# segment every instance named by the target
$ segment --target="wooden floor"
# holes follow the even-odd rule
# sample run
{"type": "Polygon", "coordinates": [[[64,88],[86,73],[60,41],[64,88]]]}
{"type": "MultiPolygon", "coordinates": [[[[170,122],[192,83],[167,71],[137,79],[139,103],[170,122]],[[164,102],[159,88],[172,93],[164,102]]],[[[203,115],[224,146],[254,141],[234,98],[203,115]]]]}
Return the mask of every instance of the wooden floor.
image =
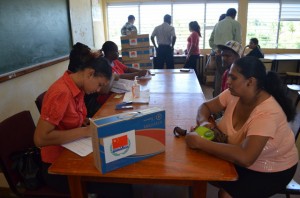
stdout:
{"type": "MultiPolygon", "coordinates": [[[[175,198],[188,198],[189,196],[189,191],[188,187],[177,186],[155,185],[156,186],[150,185],[134,185],[134,198],[162,198],[166,197],[175,198]]],[[[217,196],[217,190],[214,186],[208,185],[207,196],[207,198],[216,198],[217,196]]],[[[212,98],[212,91],[213,89],[209,86],[202,85],[202,89],[206,99],[208,99],[212,98]]],[[[1,189],[0,187],[0,198],[15,198],[15,196],[7,189],[1,189]]],[[[298,128],[300,124],[300,104],[298,104],[297,111],[297,116],[292,126],[294,128],[298,128]]],[[[294,178],[299,184],[300,182],[300,165],[299,165],[296,173],[294,178]]],[[[285,198],[285,195],[278,195],[280,194],[270,197],[272,198],[285,198]]],[[[300,198],[300,195],[291,195],[291,198],[300,198]]],[[[298,138],[298,148],[300,148],[300,138],[298,138]]]]}

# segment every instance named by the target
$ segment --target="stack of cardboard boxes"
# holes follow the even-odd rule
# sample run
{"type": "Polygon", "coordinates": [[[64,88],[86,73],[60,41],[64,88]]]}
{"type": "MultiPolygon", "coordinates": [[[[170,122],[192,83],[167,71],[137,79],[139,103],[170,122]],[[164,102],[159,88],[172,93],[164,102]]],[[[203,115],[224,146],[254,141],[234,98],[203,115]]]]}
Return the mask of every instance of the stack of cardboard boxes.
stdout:
{"type": "Polygon", "coordinates": [[[136,32],[131,32],[131,35],[121,36],[122,57],[122,61],[126,66],[141,69],[151,69],[153,68],[153,64],[151,58],[150,60],[150,56],[153,56],[152,51],[150,47],[149,40],[149,34],[141,34],[137,35],[136,32]]]}

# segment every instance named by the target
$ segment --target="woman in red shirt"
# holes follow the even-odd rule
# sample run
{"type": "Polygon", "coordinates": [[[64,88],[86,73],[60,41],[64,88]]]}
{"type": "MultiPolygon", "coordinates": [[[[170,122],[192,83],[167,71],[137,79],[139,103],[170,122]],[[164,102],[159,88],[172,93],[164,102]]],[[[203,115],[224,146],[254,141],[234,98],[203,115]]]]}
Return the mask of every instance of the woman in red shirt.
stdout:
{"type": "Polygon", "coordinates": [[[189,23],[189,29],[191,33],[187,40],[188,41],[186,53],[186,61],[184,67],[185,68],[193,68],[195,71],[196,69],[196,65],[200,54],[199,43],[199,37],[202,37],[200,31],[200,27],[197,21],[193,21],[189,23]]]}
{"type": "MultiPolygon", "coordinates": [[[[44,97],[41,113],[34,135],[34,141],[37,146],[41,147],[41,153],[43,164],[43,178],[48,186],[58,191],[65,192],[69,192],[67,176],[48,174],[48,168],[59,156],[63,150],[62,144],[66,143],[85,137],[89,137],[92,135],[88,125],[87,110],[84,101],[84,95],[99,92],[101,88],[107,85],[112,77],[112,71],[111,67],[106,59],[102,57],[97,57],[92,53],[80,53],[80,60],[76,63],[80,63],[64,73],[64,75],[51,85],[44,97]]],[[[131,186],[123,184],[98,183],[89,183],[87,186],[87,191],[89,192],[102,194],[106,196],[121,192],[126,197],[131,197],[131,186]]],[[[70,55],[70,62],[78,58],[78,54],[74,53],[74,47],[70,55]]]]}

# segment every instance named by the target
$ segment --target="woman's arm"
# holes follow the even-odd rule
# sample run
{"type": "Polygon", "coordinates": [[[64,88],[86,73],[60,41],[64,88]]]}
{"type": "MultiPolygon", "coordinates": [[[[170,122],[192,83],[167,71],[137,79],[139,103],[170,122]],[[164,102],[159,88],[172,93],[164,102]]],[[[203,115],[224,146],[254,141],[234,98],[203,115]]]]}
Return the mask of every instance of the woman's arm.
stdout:
{"type": "Polygon", "coordinates": [[[213,142],[200,137],[197,133],[191,131],[186,137],[186,142],[189,147],[195,149],[199,149],[214,155],[218,157],[244,167],[247,167],[253,164],[257,159],[261,153],[267,142],[269,137],[255,135],[246,137],[242,144],[236,145],[221,143],[213,142]]]}
{"type": "Polygon", "coordinates": [[[219,99],[218,95],[217,97],[214,98],[210,100],[203,103],[198,109],[197,117],[196,119],[197,125],[201,125],[201,126],[205,125],[206,126],[212,128],[216,126],[207,126],[213,124],[209,121],[212,114],[220,112],[224,110],[224,108],[220,102],[219,99]]]}
{"type": "Polygon", "coordinates": [[[144,76],[148,73],[151,73],[147,70],[143,69],[144,70],[134,68],[130,68],[128,67],[125,72],[124,74],[120,74],[119,77],[123,79],[126,79],[133,80],[135,76],[142,77],[140,76],[144,76]]]}
{"type": "Polygon", "coordinates": [[[80,138],[87,137],[91,136],[91,131],[89,127],[83,127],[67,130],[56,130],[54,125],[40,118],[37,125],[34,135],[34,143],[38,146],[58,145],[73,141],[80,138]]]}

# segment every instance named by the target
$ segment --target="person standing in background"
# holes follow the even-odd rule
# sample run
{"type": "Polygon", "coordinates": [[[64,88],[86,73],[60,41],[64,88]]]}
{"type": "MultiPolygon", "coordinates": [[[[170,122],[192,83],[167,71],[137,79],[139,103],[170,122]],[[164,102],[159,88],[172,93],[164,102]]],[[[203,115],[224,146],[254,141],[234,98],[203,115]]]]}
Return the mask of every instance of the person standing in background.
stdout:
{"type": "Polygon", "coordinates": [[[258,58],[264,58],[264,54],[262,52],[259,44],[258,44],[259,42],[257,38],[251,38],[249,44],[250,45],[245,46],[244,50],[242,55],[244,56],[244,53],[246,48],[250,48],[252,50],[247,54],[245,55],[248,56],[254,56],[258,58]]]}
{"type": "Polygon", "coordinates": [[[122,35],[127,35],[131,32],[133,31],[137,32],[137,28],[133,25],[135,21],[135,17],[133,15],[129,15],[128,18],[128,22],[126,22],[126,24],[122,27],[121,32],[122,35]]]}
{"type": "Polygon", "coordinates": [[[197,21],[193,21],[189,23],[189,29],[191,33],[187,40],[188,41],[186,55],[186,61],[184,67],[185,68],[193,68],[196,72],[196,67],[197,61],[199,57],[200,53],[199,44],[199,37],[201,37],[200,28],[200,27],[197,21]]]}
{"type": "MultiPolygon", "coordinates": [[[[217,23],[214,27],[214,28],[210,36],[209,43],[210,46],[213,51],[216,49],[217,49],[217,47],[214,43],[214,38],[215,30],[217,23]]],[[[226,15],[225,13],[223,14],[221,14],[218,21],[219,22],[224,19],[225,19],[226,15]]]]}
{"type": "Polygon", "coordinates": [[[171,26],[171,16],[167,14],[167,15],[164,16],[164,23],[156,27],[152,33],[151,38],[151,40],[155,48],[157,56],[156,55],[156,60],[154,63],[154,68],[157,69],[162,69],[164,68],[164,64],[166,61],[167,69],[174,69],[174,63],[173,56],[174,46],[176,41],[176,37],[175,30],[173,26],[171,26]],[[158,46],[154,39],[156,36],[158,46]]]}
{"type": "MultiPolygon", "coordinates": [[[[242,39],[241,38],[241,24],[237,21],[235,19],[237,12],[234,8],[229,8],[226,13],[226,17],[215,25],[214,30],[213,32],[209,43],[213,50],[216,51],[218,45],[223,45],[228,41],[232,40],[241,43],[242,39]]],[[[222,76],[224,72],[224,71],[229,68],[223,68],[221,63],[216,61],[217,62],[216,67],[214,83],[214,89],[213,96],[215,97],[219,94],[221,90],[222,76]]]]}
{"type": "Polygon", "coordinates": [[[215,49],[217,45],[224,45],[227,41],[232,40],[236,41],[240,43],[242,42],[241,24],[237,21],[235,19],[237,13],[236,9],[232,8],[229,8],[226,13],[226,15],[225,19],[222,20],[217,23],[214,29],[213,34],[213,42],[209,42],[213,45],[211,46],[214,50],[215,49]]]}

